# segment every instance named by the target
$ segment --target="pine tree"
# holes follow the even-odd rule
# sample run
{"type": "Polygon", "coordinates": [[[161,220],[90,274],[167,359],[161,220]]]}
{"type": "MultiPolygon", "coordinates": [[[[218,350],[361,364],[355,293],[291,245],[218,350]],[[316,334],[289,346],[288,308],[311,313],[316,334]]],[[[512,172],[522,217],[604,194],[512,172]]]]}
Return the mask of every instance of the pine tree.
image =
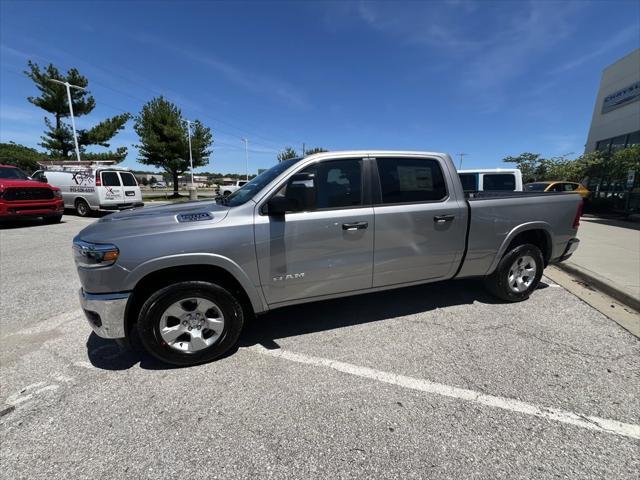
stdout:
{"type": "MultiPolygon", "coordinates": [[[[186,124],[178,107],[161,96],[154,99],[144,105],[139,115],[135,119],[134,128],[140,139],[138,162],[164,169],[172,178],[174,189],[174,196],[178,196],[178,176],[188,170],[190,166],[189,155],[188,134],[186,124]]],[[[212,134],[209,128],[197,120],[191,123],[191,138],[193,162],[194,169],[208,164],[211,146],[213,142],[212,134]]]]}
{"type": "MultiPolygon", "coordinates": [[[[28,70],[24,72],[34,83],[40,92],[40,96],[26,98],[29,102],[41,108],[53,116],[54,123],[48,117],[44,118],[46,129],[40,145],[46,149],[52,157],[66,159],[72,155],[75,150],[72,129],[64,120],[70,117],[66,86],[50,81],[50,79],[60,80],[83,88],[83,90],[71,89],[71,99],[75,118],[91,113],[95,107],[95,99],[86,88],[89,82],[87,78],[81,75],[77,69],[71,68],[64,75],[51,63],[42,70],[36,63],[28,61],[28,70]]],[[[109,142],[124,126],[131,116],[128,112],[105,120],[88,130],[77,130],[79,150],[83,153],[88,146],[95,145],[110,147],[109,142]]],[[[97,155],[120,161],[126,157],[126,148],[122,147],[115,152],[106,152],[97,155]]],[[[91,157],[92,153],[85,156],[91,157]]]]}

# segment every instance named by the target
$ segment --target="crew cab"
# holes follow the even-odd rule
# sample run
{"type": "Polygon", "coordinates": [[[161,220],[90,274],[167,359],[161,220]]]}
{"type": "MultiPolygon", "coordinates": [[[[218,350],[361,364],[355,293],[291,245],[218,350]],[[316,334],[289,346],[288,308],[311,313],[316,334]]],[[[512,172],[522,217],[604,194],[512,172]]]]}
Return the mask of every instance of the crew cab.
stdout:
{"type": "Polygon", "coordinates": [[[60,222],[64,211],[64,207],[61,193],[59,189],[48,184],[32,180],[21,170],[15,166],[9,165],[0,165],[0,221],[29,217],[42,217],[46,223],[55,223],[60,222]]]}
{"type": "Polygon", "coordinates": [[[451,157],[441,153],[390,151],[325,152],[279,163],[220,201],[202,201],[130,210],[105,217],[82,230],[73,241],[74,256],[82,286],[79,299],[91,326],[98,336],[117,339],[130,338],[135,331],[144,348],[163,361],[178,365],[191,365],[215,359],[229,350],[237,341],[246,318],[278,307],[456,278],[478,277],[496,297],[508,302],[524,301],[536,288],[546,265],[567,259],[578,246],[577,232],[582,206],[580,196],[573,193],[472,192],[466,196],[451,157]]]}

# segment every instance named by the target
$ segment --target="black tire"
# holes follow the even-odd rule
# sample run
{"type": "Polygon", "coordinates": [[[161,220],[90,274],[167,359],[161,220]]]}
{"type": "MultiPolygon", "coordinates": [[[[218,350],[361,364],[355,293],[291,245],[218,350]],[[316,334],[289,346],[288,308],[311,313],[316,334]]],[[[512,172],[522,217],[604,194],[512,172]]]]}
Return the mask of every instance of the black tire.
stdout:
{"type": "MultiPolygon", "coordinates": [[[[500,261],[495,271],[484,279],[485,286],[490,293],[503,300],[510,302],[519,302],[527,299],[537,287],[543,273],[544,266],[544,262],[542,253],[538,247],[532,244],[526,244],[517,246],[506,253],[500,261]],[[509,278],[511,270],[515,262],[524,257],[533,259],[535,266],[535,274],[530,284],[522,291],[515,291],[516,285],[510,285],[509,278]]],[[[528,282],[529,277],[526,277],[528,282]]]]}
{"type": "Polygon", "coordinates": [[[78,216],[82,217],[86,217],[90,215],[91,211],[91,210],[88,203],[83,199],[77,199],[75,203],[75,208],[78,216]]]}
{"type": "Polygon", "coordinates": [[[232,294],[220,286],[212,283],[200,281],[184,281],[162,288],[150,296],[141,308],[137,324],[137,330],[141,343],[150,354],[161,361],[178,366],[189,366],[209,362],[225,354],[236,344],[242,330],[244,322],[244,313],[240,303],[232,294]],[[192,297],[199,297],[212,301],[218,308],[224,317],[224,327],[218,339],[211,345],[201,350],[190,353],[177,350],[165,342],[160,335],[160,323],[162,315],[168,307],[183,299],[188,299],[192,297]]]}
{"type": "Polygon", "coordinates": [[[225,197],[231,194],[231,191],[227,191],[229,190],[223,192],[223,196],[225,196],[225,197]]]}
{"type": "Polygon", "coordinates": [[[48,216],[44,217],[44,223],[49,224],[55,224],[60,222],[62,218],[62,215],[54,215],[52,216],[48,216]]]}

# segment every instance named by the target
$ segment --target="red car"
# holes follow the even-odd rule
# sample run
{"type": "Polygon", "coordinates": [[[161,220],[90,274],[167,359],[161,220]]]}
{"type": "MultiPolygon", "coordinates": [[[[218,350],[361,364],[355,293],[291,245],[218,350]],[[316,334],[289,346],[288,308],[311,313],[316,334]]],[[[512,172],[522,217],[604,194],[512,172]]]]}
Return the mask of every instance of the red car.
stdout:
{"type": "Polygon", "coordinates": [[[43,217],[46,223],[56,223],[60,221],[64,210],[63,200],[60,189],[31,179],[18,168],[10,165],[0,165],[0,221],[28,217],[43,217]]]}

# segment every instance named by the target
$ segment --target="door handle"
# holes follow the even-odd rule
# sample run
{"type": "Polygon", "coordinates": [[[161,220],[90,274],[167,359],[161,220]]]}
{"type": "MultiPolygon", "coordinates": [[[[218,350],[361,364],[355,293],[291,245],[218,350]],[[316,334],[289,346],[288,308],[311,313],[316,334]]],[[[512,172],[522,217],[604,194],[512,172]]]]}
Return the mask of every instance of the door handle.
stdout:
{"type": "Polygon", "coordinates": [[[453,215],[437,215],[433,217],[434,222],[437,223],[444,223],[449,222],[454,220],[455,216],[453,215]]]}
{"type": "Polygon", "coordinates": [[[364,222],[346,223],[342,224],[342,229],[347,231],[351,231],[365,229],[368,227],[368,222],[364,222]]]}

